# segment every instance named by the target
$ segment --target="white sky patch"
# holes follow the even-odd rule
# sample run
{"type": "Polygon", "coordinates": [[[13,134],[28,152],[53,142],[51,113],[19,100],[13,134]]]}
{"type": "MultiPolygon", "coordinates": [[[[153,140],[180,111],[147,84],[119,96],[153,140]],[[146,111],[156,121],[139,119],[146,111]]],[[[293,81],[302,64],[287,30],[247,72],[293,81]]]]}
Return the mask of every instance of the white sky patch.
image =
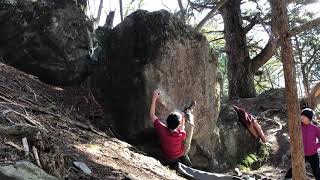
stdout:
{"type": "MultiPolygon", "coordinates": [[[[179,6],[178,5],[177,0],[144,0],[141,9],[152,11],[157,11],[163,9],[167,10],[173,13],[179,10],[179,6]]],[[[120,23],[119,0],[104,0],[103,6],[103,10],[101,16],[99,25],[104,25],[107,15],[111,11],[115,11],[114,26],[120,23]]],[[[98,8],[101,0],[88,0],[89,7],[87,10],[87,14],[90,18],[90,15],[96,17],[98,12],[98,8]]],[[[311,11],[315,13],[315,17],[320,17],[320,1],[318,0],[317,2],[306,6],[305,7],[306,10],[311,11]]],[[[254,9],[258,6],[254,2],[247,0],[243,0],[242,10],[247,10],[254,9]]],[[[209,10],[202,12],[195,15],[195,19],[192,22],[198,23],[206,14],[209,10]]],[[[267,0],[260,0],[259,3],[261,9],[264,10],[270,6],[267,0]]],[[[123,0],[123,13],[125,14],[126,10],[127,10],[129,5],[132,0],[123,0]]],[[[137,7],[140,0],[134,0],[133,6],[137,7]]],[[[220,30],[223,28],[223,24],[219,23],[216,27],[220,30]]],[[[262,29],[258,27],[256,33],[260,33],[262,29]]],[[[185,7],[187,4],[187,0],[182,0],[185,7]]],[[[262,33],[262,37],[267,37],[266,33],[262,33]]],[[[129,9],[129,14],[132,13],[129,9]]],[[[220,21],[222,20],[217,20],[220,21]]]]}

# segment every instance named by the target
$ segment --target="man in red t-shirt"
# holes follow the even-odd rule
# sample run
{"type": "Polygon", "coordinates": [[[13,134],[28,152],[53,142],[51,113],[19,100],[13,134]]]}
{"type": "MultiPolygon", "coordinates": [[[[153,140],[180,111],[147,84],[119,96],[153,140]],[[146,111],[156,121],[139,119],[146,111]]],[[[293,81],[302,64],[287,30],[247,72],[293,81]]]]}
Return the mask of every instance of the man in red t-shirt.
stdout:
{"type": "MultiPolygon", "coordinates": [[[[185,115],[188,119],[188,123],[189,121],[193,127],[193,119],[193,115],[191,114],[192,108],[186,109],[186,115],[180,112],[173,112],[167,117],[166,121],[167,125],[161,122],[159,118],[155,114],[156,102],[160,96],[160,90],[154,91],[151,105],[150,110],[150,118],[152,122],[156,132],[160,139],[161,148],[164,158],[168,161],[169,165],[175,165],[178,161],[188,166],[191,166],[191,162],[187,154],[190,148],[191,139],[193,134],[191,133],[191,137],[189,136],[187,141],[185,142],[187,135],[185,129],[185,115]],[[184,143],[186,143],[186,148],[184,143]]],[[[192,127],[192,132],[194,131],[192,127]]]]}

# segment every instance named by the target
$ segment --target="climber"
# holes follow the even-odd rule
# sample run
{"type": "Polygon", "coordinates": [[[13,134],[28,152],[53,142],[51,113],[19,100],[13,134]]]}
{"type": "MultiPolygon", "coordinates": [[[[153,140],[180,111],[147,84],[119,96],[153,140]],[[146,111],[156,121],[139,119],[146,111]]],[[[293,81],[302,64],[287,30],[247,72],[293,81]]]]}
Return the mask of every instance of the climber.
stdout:
{"type": "MultiPolygon", "coordinates": [[[[320,148],[320,144],[317,140],[317,138],[319,142],[320,138],[320,128],[315,125],[312,122],[314,115],[314,114],[313,110],[309,108],[305,108],[301,113],[301,119],[300,117],[302,129],[302,137],[304,149],[304,153],[305,161],[309,163],[311,167],[313,174],[314,175],[316,180],[320,180],[320,175],[319,158],[317,150],[320,148]]],[[[290,168],[287,172],[285,176],[285,178],[292,178],[292,169],[290,168]]]]}
{"type": "Polygon", "coordinates": [[[243,109],[234,105],[233,106],[238,115],[239,119],[240,122],[244,124],[244,125],[249,131],[256,139],[261,139],[261,142],[265,144],[266,142],[266,138],[263,131],[261,127],[258,123],[256,119],[252,115],[248,113],[243,109]]]}
{"type": "Polygon", "coordinates": [[[163,156],[167,163],[171,168],[175,168],[178,162],[180,162],[188,166],[192,166],[191,162],[188,156],[188,153],[190,149],[191,140],[192,138],[194,125],[192,112],[195,105],[195,101],[192,102],[189,107],[186,108],[184,112],[180,112],[176,111],[170,113],[166,120],[166,125],[160,121],[160,119],[155,115],[156,103],[161,94],[160,90],[155,90],[153,94],[152,101],[150,109],[150,118],[153,124],[155,130],[160,140],[161,148],[163,156]],[[186,120],[190,123],[190,127],[188,136],[185,130],[185,122],[186,120]]]}

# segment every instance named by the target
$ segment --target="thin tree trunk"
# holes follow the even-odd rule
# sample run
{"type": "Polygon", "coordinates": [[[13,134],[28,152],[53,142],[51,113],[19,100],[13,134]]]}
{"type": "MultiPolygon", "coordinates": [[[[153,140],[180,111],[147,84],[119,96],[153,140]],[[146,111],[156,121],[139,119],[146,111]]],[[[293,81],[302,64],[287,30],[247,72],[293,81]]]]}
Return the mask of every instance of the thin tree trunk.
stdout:
{"type": "MultiPolygon", "coordinates": [[[[305,71],[306,67],[304,66],[306,66],[304,60],[303,62],[303,57],[302,53],[303,49],[300,48],[300,44],[298,39],[296,35],[295,37],[296,51],[297,51],[299,62],[300,60],[301,66],[302,81],[305,97],[308,97],[309,96],[309,92],[307,76],[305,71]]],[[[299,79],[299,86],[300,84],[300,77],[298,77],[299,79]]],[[[303,95],[303,93],[300,94],[303,95]]]]}
{"type": "Polygon", "coordinates": [[[296,75],[294,63],[292,44],[289,34],[288,16],[287,11],[286,4],[285,0],[270,0],[271,3],[272,13],[275,28],[277,28],[281,49],[281,57],[283,64],[285,83],[288,116],[289,120],[289,129],[291,149],[293,180],[306,180],[306,174],[303,148],[301,130],[301,125],[299,119],[299,105],[297,93],[296,79],[296,75]]]}
{"type": "Polygon", "coordinates": [[[109,29],[112,29],[113,25],[114,18],[115,12],[116,11],[110,11],[108,15],[107,16],[104,26],[105,27],[109,29]]]}
{"type": "Polygon", "coordinates": [[[241,0],[234,0],[230,1],[227,1],[221,9],[221,13],[223,18],[224,24],[225,39],[226,43],[225,48],[227,54],[228,62],[228,69],[229,91],[229,98],[239,97],[242,98],[254,97],[256,94],[254,83],[254,72],[252,72],[251,61],[246,43],[246,37],[244,29],[242,26],[241,11],[240,7],[241,3],[241,0]]]}
{"type": "Polygon", "coordinates": [[[180,10],[180,17],[184,23],[186,21],[185,12],[185,8],[183,7],[182,0],[177,0],[180,10]]]}
{"type": "Polygon", "coordinates": [[[119,0],[120,12],[121,21],[123,21],[123,7],[122,0],[119,0]]]}
{"type": "Polygon", "coordinates": [[[310,108],[314,109],[318,108],[317,107],[320,103],[320,82],[316,84],[313,88],[310,94],[309,93],[308,102],[310,104],[308,104],[310,108]]]}
{"type": "Polygon", "coordinates": [[[95,19],[95,23],[94,21],[96,28],[99,24],[100,20],[103,7],[103,0],[100,0],[99,6],[98,9],[97,17],[95,19]]]}
{"type": "Polygon", "coordinates": [[[308,79],[308,75],[306,71],[305,70],[305,65],[302,65],[301,69],[302,73],[302,80],[304,88],[306,98],[307,96],[308,98],[310,91],[310,87],[308,79]]]}

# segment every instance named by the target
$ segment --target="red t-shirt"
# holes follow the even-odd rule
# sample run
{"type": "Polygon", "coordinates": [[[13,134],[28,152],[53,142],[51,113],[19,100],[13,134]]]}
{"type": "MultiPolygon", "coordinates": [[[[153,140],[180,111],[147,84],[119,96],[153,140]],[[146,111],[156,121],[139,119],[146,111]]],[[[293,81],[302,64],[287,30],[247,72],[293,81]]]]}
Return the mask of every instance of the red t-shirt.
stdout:
{"type": "Polygon", "coordinates": [[[164,155],[168,160],[173,160],[177,159],[182,156],[183,156],[185,147],[184,146],[183,142],[186,138],[186,132],[183,130],[178,129],[177,131],[173,132],[172,132],[167,128],[165,124],[164,124],[158,119],[154,121],[154,127],[160,139],[161,148],[164,155]]]}

